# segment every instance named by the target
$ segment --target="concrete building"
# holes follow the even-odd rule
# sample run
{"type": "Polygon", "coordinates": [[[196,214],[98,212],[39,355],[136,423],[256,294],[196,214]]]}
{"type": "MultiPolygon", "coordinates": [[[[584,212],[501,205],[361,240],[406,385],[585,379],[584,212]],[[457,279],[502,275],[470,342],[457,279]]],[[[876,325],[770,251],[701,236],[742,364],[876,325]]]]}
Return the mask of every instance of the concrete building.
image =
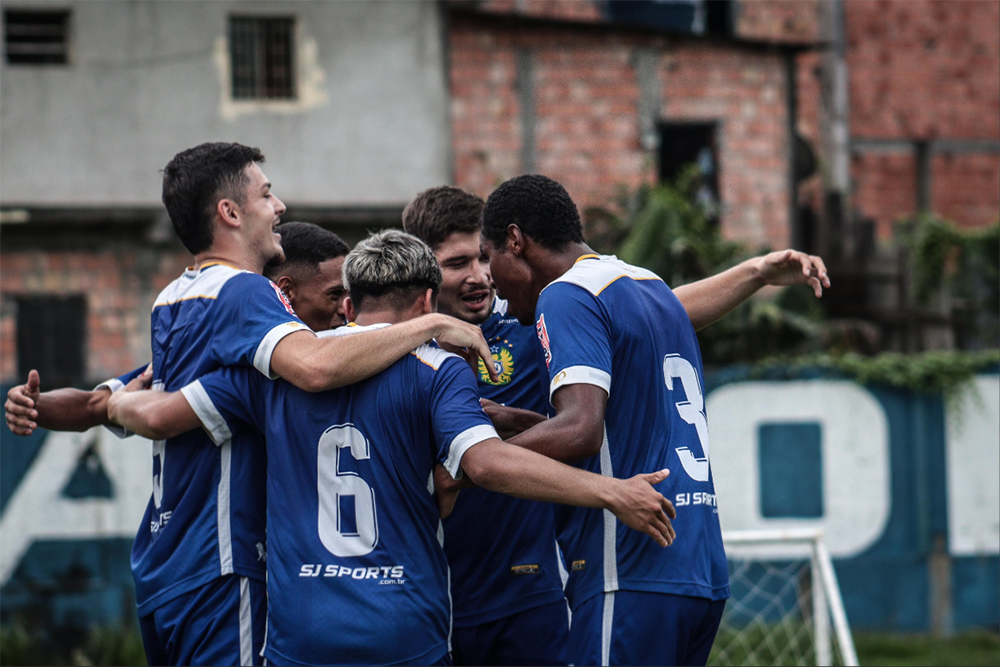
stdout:
{"type": "Polygon", "coordinates": [[[366,228],[396,224],[401,210],[417,191],[451,180],[444,24],[440,7],[432,2],[72,2],[27,1],[2,3],[5,57],[0,65],[2,246],[2,313],[0,331],[4,383],[38,365],[44,381],[84,383],[121,372],[148,357],[148,312],[156,293],[191,261],[175,241],[160,200],[160,170],[176,152],[205,141],[236,141],[260,147],[268,159],[264,169],[290,209],[286,218],[339,225],[348,237],[359,238],[366,228]],[[43,333],[53,321],[68,323],[55,333],[43,333]]]}

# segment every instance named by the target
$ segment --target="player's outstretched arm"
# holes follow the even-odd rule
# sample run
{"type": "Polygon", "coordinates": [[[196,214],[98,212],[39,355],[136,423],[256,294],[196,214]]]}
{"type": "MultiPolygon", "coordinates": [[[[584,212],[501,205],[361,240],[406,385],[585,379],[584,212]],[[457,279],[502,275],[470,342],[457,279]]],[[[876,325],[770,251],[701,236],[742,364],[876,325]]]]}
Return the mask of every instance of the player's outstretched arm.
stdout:
{"type": "Polygon", "coordinates": [[[349,385],[377,374],[421,345],[433,340],[453,351],[459,348],[468,348],[467,361],[476,366],[481,358],[494,380],[498,380],[489,349],[479,327],[447,316],[435,313],[357,335],[323,338],[319,338],[309,332],[298,332],[285,336],[276,346],[271,358],[271,371],[305,391],[317,392],[349,385]]]}
{"type": "Polygon", "coordinates": [[[823,289],[831,285],[823,259],[794,250],[784,250],[748,260],[728,270],[703,280],[674,288],[674,293],[684,306],[695,329],[699,330],[717,321],[766,285],[782,286],[800,284],[807,284],[812,288],[817,298],[821,298],[823,289]]]}
{"type": "Polygon", "coordinates": [[[107,402],[111,395],[111,389],[103,388],[91,391],[68,388],[40,392],[40,376],[36,370],[30,370],[27,383],[10,388],[5,405],[5,417],[8,428],[17,435],[30,436],[36,428],[42,428],[57,431],[85,431],[95,426],[108,425],[107,402]]]}
{"type": "Polygon", "coordinates": [[[201,427],[201,422],[182,392],[142,391],[143,375],[128,384],[123,391],[116,392],[108,399],[107,412],[111,421],[134,433],[153,440],[161,440],[174,437],[190,430],[201,427]]]}
{"type": "Polygon", "coordinates": [[[666,470],[640,475],[624,480],[606,477],[571,467],[524,449],[508,445],[498,439],[490,439],[473,446],[464,453],[461,462],[462,469],[477,485],[490,490],[522,498],[587,507],[608,509],[627,525],[650,536],[661,546],[669,546],[676,537],[670,520],[676,515],[672,504],[652,487],[670,474],[666,470]]]}

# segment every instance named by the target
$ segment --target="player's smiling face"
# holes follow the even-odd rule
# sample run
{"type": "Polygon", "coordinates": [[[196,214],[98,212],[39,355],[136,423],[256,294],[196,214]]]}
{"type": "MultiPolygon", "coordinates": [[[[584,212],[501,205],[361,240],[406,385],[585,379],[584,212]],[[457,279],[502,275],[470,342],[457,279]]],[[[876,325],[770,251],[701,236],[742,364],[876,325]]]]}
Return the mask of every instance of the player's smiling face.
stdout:
{"type": "Polygon", "coordinates": [[[473,324],[480,324],[491,316],[494,292],[489,270],[489,262],[481,250],[479,232],[454,232],[444,239],[435,249],[435,256],[442,270],[442,283],[438,293],[438,311],[473,324]]]}
{"type": "Polygon", "coordinates": [[[263,266],[272,261],[282,261],[284,256],[280,242],[280,236],[274,229],[280,221],[280,217],[286,210],[285,206],[271,191],[271,185],[257,163],[251,163],[244,172],[248,182],[244,196],[244,201],[240,203],[240,209],[243,215],[244,232],[250,249],[263,266]]]}
{"type": "Polygon", "coordinates": [[[488,258],[490,271],[496,290],[497,296],[508,301],[508,313],[516,318],[523,325],[533,325],[538,295],[532,283],[532,272],[522,256],[514,252],[508,247],[498,247],[484,237],[480,239],[482,252],[488,258]]]}

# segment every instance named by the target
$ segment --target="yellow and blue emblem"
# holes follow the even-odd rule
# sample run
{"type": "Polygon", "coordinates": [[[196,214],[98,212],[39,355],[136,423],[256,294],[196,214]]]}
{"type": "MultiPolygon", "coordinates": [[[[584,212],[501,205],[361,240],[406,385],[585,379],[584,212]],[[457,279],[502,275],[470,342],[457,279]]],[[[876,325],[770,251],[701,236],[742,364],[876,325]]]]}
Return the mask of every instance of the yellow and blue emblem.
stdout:
{"type": "Polygon", "coordinates": [[[498,381],[494,382],[490,379],[484,363],[482,359],[479,360],[479,379],[486,384],[497,385],[507,385],[511,380],[514,369],[514,361],[510,343],[506,340],[502,341],[490,346],[491,354],[496,372],[498,376],[498,381]]]}

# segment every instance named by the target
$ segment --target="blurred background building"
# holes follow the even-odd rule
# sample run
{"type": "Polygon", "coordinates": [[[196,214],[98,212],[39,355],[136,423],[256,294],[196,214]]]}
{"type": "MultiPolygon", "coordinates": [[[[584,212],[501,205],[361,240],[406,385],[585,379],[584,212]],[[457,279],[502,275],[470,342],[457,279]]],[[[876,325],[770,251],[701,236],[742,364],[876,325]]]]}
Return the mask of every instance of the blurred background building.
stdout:
{"type": "MultiPolygon", "coordinates": [[[[275,193],[289,206],[285,219],[322,223],[353,243],[371,229],[398,225],[402,208],[421,189],[448,182],[486,197],[499,182],[525,172],[541,172],[563,182],[590,222],[601,209],[617,210],[646,185],[675,182],[689,164],[697,165],[699,200],[724,238],[754,250],[793,247],[824,255],[836,286],[822,301],[827,316],[871,332],[865,351],[996,346],[968,334],[947,299],[917,308],[897,222],[920,213],[936,213],[963,229],[986,229],[1000,214],[1000,3],[974,0],[651,0],[645,1],[561,0],[322,1],[2,0],[0,82],[0,377],[5,389],[37,367],[45,388],[92,385],[146,362],[149,348],[148,315],[155,295],[192,260],[175,238],[160,201],[160,170],[176,152],[205,141],[236,141],[262,148],[275,193]]],[[[120,568],[148,491],[140,482],[113,502],[111,479],[130,479],[131,451],[98,435],[66,436],[48,458],[71,457],[59,497],[105,503],[110,518],[76,538],[108,553],[69,558],[58,540],[73,534],[72,512],[46,532],[52,513],[40,506],[9,522],[10,501],[37,467],[45,436],[15,442],[5,430],[0,500],[4,511],[3,622],[37,604],[39,590],[51,593],[42,615],[90,606],[101,622],[128,616],[129,574],[120,568]],[[69,603],[54,593],[82,567],[81,581],[115,582],[69,603]]],[[[929,612],[899,616],[909,597],[867,617],[872,625],[918,629],[955,622],[929,612]]],[[[992,586],[992,598],[972,598],[962,624],[997,626],[997,575],[974,575],[975,585],[992,586]]],[[[936,535],[946,528],[924,511],[913,551],[927,574],[936,535]]],[[[984,547],[969,552],[995,570],[999,527],[987,510],[984,547]]],[[[907,494],[893,486],[894,502],[909,503],[907,494]]],[[[931,410],[943,433],[943,407],[931,410]]],[[[144,472],[145,448],[133,463],[144,472]]]]}

